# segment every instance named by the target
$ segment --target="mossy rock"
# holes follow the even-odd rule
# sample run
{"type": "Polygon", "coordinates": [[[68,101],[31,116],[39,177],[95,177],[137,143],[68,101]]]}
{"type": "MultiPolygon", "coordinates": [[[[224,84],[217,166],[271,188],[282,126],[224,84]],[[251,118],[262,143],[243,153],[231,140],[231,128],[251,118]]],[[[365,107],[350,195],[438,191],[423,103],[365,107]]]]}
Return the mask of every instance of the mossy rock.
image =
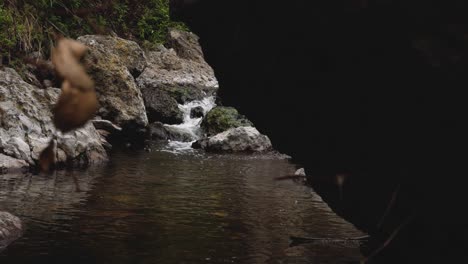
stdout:
{"type": "Polygon", "coordinates": [[[246,127],[253,126],[252,122],[250,121],[244,116],[238,113],[236,109],[232,107],[217,106],[207,113],[206,117],[203,120],[201,126],[203,128],[204,132],[208,134],[208,136],[214,135],[235,127],[246,127]]]}
{"type": "Polygon", "coordinates": [[[204,95],[203,91],[200,89],[196,89],[193,87],[175,86],[171,87],[166,87],[162,89],[164,90],[180,104],[185,104],[186,102],[203,99],[204,95]]]}
{"type": "Polygon", "coordinates": [[[177,101],[166,92],[162,90],[156,90],[152,91],[148,90],[144,90],[142,91],[147,112],[148,118],[150,123],[158,121],[167,124],[179,124],[183,122],[183,113],[178,107],[177,101]]]}

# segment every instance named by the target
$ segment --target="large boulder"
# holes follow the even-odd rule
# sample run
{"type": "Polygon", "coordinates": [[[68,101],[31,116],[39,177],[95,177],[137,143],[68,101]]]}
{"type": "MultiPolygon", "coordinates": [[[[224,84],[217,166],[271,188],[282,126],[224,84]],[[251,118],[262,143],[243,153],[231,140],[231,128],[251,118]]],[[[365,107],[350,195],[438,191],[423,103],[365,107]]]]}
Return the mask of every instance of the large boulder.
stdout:
{"type": "MultiPolygon", "coordinates": [[[[41,152],[48,144],[55,130],[52,121],[52,114],[50,110],[58,99],[60,89],[54,88],[40,89],[29,84],[23,81],[19,75],[12,69],[6,68],[0,71],[0,123],[2,124],[0,128],[0,153],[3,154],[0,158],[0,166],[4,169],[22,167],[26,163],[33,166],[37,161],[41,152]],[[6,155],[13,159],[4,158],[6,155]]],[[[92,124],[87,124],[82,128],[66,134],[58,138],[57,147],[59,162],[63,162],[98,163],[107,160],[107,155],[101,144],[100,136],[92,124]]]]}
{"type": "Polygon", "coordinates": [[[78,40],[89,47],[89,51],[84,61],[89,73],[95,82],[100,106],[98,113],[103,119],[107,119],[124,128],[129,127],[144,127],[148,125],[148,120],[141,92],[136,85],[134,78],[140,75],[146,66],[146,58],[141,48],[135,42],[111,36],[91,35],[78,37],[78,40]]]}
{"type": "Polygon", "coordinates": [[[192,144],[192,147],[199,148],[212,152],[264,152],[273,150],[271,142],[267,136],[261,134],[255,127],[238,127],[236,128],[232,128],[226,131],[211,137],[205,138],[197,141],[192,144]]]}
{"type": "Polygon", "coordinates": [[[155,122],[157,121],[168,124],[179,124],[183,122],[183,112],[179,109],[177,101],[167,93],[161,90],[155,90],[150,93],[145,93],[145,101],[149,122],[155,122]]]}
{"type": "Polygon", "coordinates": [[[9,213],[0,211],[0,252],[6,248],[10,243],[17,239],[22,235],[23,231],[23,226],[21,220],[17,217],[9,213]]]}
{"type": "Polygon", "coordinates": [[[253,124],[244,116],[238,113],[238,112],[235,108],[231,107],[217,106],[210,110],[206,115],[201,124],[201,126],[205,133],[209,136],[215,135],[231,128],[253,126],[253,124]]]}
{"type": "Polygon", "coordinates": [[[169,47],[159,46],[156,50],[148,52],[146,56],[148,60],[148,66],[137,79],[138,86],[142,92],[149,115],[150,120],[159,121],[170,124],[175,124],[180,122],[181,112],[176,105],[185,103],[189,101],[200,100],[206,96],[213,95],[217,90],[219,86],[213,70],[204,60],[197,37],[187,41],[183,46],[180,41],[173,38],[179,36],[177,34],[195,36],[194,34],[176,30],[171,30],[167,42],[169,47]]]}

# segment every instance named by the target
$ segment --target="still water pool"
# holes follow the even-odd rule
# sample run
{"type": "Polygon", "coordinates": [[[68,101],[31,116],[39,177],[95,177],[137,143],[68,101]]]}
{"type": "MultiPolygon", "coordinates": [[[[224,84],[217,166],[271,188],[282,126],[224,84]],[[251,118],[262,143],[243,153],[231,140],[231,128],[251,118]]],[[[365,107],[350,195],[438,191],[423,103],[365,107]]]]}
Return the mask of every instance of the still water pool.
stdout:
{"type": "Polygon", "coordinates": [[[174,153],[162,151],[145,152],[121,151],[113,153],[110,164],[81,171],[62,171],[49,175],[14,174],[0,175],[0,210],[8,211],[22,218],[26,226],[24,236],[0,254],[0,263],[217,263],[348,263],[358,261],[361,256],[358,244],[326,243],[312,243],[290,246],[290,236],[344,238],[364,235],[353,226],[335,215],[316,193],[310,188],[294,181],[275,181],[274,178],[294,173],[297,167],[286,160],[282,160],[267,156],[210,155],[198,153],[174,153]]]}

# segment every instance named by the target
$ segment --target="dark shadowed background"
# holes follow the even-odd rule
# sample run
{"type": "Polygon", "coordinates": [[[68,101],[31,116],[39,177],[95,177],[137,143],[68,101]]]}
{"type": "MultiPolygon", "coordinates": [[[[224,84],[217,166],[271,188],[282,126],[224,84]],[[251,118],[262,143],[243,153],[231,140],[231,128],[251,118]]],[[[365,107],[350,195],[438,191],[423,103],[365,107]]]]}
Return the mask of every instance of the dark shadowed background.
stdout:
{"type": "Polygon", "coordinates": [[[375,259],[383,262],[398,263],[424,260],[433,263],[468,260],[466,252],[468,229],[464,215],[466,186],[462,183],[466,175],[465,143],[466,99],[462,95],[467,86],[468,27],[466,21],[467,8],[464,1],[377,0],[313,1],[302,0],[280,1],[244,0],[230,1],[208,0],[172,1],[172,18],[184,21],[199,36],[207,61],[213,66],[220,83],[220,95],[223,104],[233,106],[252,120],[260,131],[270,136],[276,148],[290,155],[305,166],[311,184],[338,213],[359,227],[369,232],[372,237],[369,247],[361,249],[368,254],[381,245],[398,226],[402,227],[394,239],[375,259]],[[349,175],[343,186],[343,200],[332,183],[335,176],[343,173],[349,175]],[[393,195],[395,202],[379,230],[377,226],[393,195]]]}

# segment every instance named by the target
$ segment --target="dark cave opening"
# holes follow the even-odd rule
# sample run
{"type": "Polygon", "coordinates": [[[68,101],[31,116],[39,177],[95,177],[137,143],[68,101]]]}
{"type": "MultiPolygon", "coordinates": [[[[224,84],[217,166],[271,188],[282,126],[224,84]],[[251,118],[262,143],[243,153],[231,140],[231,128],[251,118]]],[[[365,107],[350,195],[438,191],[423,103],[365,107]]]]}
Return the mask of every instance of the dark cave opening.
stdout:
{"type": "Polygon", "coordinates": [[[277,149],[294,157],[295,161],[305,166],[310,182],[337,213],[375,237],[371,250],[384,242],[391,233],[410,216],[416,216],[378,256],[381,261],[390,263],[424,259],[434,263],[441,261],[467,259],[466,252],[468,231],[463,214],[464,188],[463,179],[464,104],[461,92],[467,85],[467,29],[463,14],[466,9],[459,1],[447,3],[436,1],[337,1],[322,3],[296,0],[287,2],[253,1],[200,1],[173,1],[172,9],[173,17],[186,22],[193,31],[199,35],[207,60],[213,67],[220,82],[220,96],[224,104],[234,106],[253,121],[258,129],[269,135],[277,149]],[[343,200],[339,197],[336,186],[320,179],[332,178],[341,172],[351,175],[343,187],[343,200]],[[401,186],[394,205],[380,231],[376,227],[397,187],[401,186]]]}

